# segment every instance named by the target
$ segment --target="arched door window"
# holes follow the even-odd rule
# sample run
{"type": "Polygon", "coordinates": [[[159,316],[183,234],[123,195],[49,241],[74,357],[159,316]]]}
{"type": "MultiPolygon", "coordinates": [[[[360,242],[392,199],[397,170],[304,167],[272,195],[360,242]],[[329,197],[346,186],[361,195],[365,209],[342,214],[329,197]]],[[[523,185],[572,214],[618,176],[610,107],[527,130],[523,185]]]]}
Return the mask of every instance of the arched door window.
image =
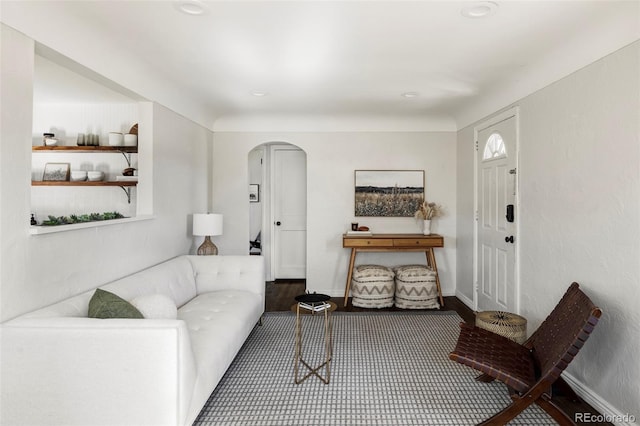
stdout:
{"type": "Polygon", "coordinates": [[[487,139],[483,153],[483,161],[506,157],[507,156],[505,144],[503,138],[497,133],[492,133],[487,139]]]}

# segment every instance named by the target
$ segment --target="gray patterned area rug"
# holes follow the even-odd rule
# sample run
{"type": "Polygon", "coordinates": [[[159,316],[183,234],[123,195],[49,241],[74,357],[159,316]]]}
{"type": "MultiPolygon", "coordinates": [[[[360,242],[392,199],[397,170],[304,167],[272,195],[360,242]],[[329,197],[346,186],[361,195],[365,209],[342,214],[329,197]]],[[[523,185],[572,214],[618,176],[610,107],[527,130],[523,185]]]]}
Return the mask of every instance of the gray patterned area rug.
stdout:
{"type": "MultiPolygon", "coordinates": [[[[330,384],[325,384],[313,375],[297,386],[294,382],[294,358],[295,316],[292,312],[265,313],[262,326],[256,327],[201,412],[194,425],[461,425],[476,424],[496,413],[511,402],[506,387],[499,382],[479,383],[474,380],[478,373],[448,359],[448,354],[454,347],[459,331],[460,316],[452,312],[390,312],[354,313],[334,312],[333,317],[333,355],[330,384]]],[[[313,366],[320,364],[324,355],[322,315],[303,317],[303,358],[313,366]]],[[[552,425],[557,424],[539,407],[529,407],[510,424],[529,425],[552,425]]]]}

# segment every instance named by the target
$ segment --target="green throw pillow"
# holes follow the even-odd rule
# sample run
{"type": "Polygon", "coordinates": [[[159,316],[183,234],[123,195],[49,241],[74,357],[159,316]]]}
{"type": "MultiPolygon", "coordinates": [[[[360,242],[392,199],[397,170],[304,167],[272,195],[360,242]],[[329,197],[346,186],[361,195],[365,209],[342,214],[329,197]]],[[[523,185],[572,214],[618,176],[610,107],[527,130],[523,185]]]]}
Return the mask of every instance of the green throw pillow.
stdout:
{"type": "Polygon", "coordinates": [[[99,289],[96,290],[89,303],[88,314],[89,318],[133,318],[140,319],[144,318],[140,311],[127,301],[116,295],[110,292],[99,289]]]}

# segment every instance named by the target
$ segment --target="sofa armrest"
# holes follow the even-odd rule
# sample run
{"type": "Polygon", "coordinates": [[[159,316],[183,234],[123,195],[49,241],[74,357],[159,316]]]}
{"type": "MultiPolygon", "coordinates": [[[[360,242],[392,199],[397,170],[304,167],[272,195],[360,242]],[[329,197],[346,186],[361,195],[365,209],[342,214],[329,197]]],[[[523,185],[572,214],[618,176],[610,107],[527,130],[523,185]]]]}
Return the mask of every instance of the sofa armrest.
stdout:
{"type": "Polygon", "coordinates": [[[194,271],[197,290],[198,294],[214,291],[227,290],[244,290],[259,294],[264,298],[265,290],[265,279],[264,258],[261,256],[239,255],[231,256],[195,256],[187,256],[192,264],[194,271]]]}
{"type": "Polygon", "coordinates": [[[50,425],[54,424],[77,425],[182,425],[186,418],[196,376],[196,368],[186,325],[182,320],[150,320],[70,318],[40,318],[36,319],[19,319],[3,324],[0,329],[1,363],[1,390],[0,424],[50,425]]]}

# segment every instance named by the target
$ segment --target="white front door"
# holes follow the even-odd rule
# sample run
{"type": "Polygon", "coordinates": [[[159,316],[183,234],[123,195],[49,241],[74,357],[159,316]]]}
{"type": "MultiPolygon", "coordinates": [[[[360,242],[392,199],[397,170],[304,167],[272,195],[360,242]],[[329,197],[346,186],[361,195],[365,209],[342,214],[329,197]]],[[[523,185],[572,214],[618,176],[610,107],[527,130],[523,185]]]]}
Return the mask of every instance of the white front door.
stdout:
{"type": "Polygon", "coordinates": [[[307,184],[306,179],[306,154],[301,150],[294,147],[274,146],[272,151],[274,177],[273,181],[274,219],[274,279],[289,278],[306,278],[306,222],[307,218],[306,203],[307,184]]]}
{"type": "Polygon", "coordinates": [[[517,179],[517,144],[516,115],[508,115],[477,131],[477,198],[478,202],[477,221],[477,255],[476,290],[477,310],[500,310],[517,313],[516,284],[516,253],[515,249],[517,242],[515,220],[517,220],[516,201],[517,179]]]}

